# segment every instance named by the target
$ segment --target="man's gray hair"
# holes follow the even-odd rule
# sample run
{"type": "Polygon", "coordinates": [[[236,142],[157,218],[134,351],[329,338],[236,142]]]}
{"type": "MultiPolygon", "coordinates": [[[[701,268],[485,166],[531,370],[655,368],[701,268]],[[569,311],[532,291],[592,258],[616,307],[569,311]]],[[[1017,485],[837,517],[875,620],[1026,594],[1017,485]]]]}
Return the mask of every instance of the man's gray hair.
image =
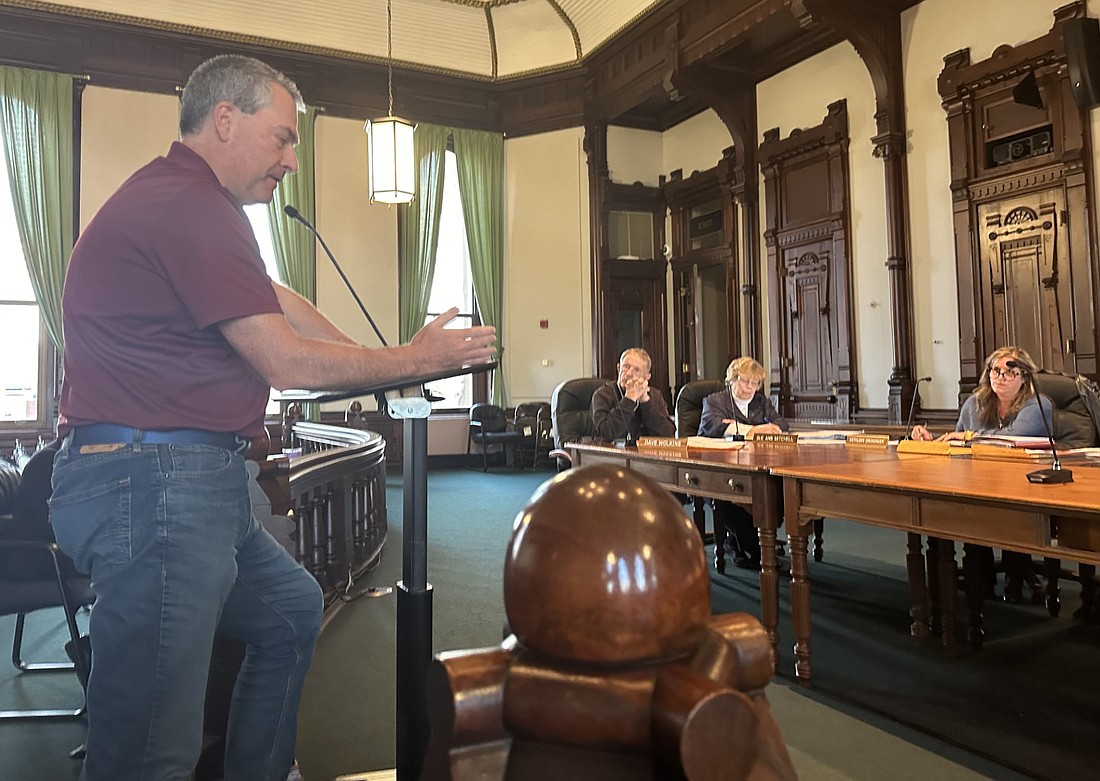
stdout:
{"type": "Polygon", "coordinates": [[[179,128],[181,137],[197,133],[216,104],[226,100],[245,113],[252,114],[270,104],[272,96],[272,85],[277,84],[286,89],[294,100],[299,111],[305,110],[301,94],[293,81],[283,74],[257,59],[240,55],[217,55],[203,62],[192,72],[182,92],[179,128]]]}
{"type": "Polygon", "coordinates": [[[645,362],[647,372],[652,370],[652,359],[646,350],[640,347],[633,347],[625,349],[621,354],[619,361],[620,365],[628,356],[633,355],[645,362]]]}

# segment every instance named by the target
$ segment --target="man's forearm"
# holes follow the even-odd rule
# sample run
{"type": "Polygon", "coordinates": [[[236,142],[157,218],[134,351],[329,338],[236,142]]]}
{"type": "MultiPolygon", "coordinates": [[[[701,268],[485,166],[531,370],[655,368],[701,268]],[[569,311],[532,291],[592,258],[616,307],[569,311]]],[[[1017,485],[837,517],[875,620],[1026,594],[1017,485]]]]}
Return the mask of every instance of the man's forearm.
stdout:
{"type": "Polygon", "coordinates": [[[301,295],[280,284],[273,283],[273,287],[288,322],[295,332],[304,337],[351,344],[357,343],[344,333],[311,303],[301,295]]]}
{"type": "Polygon", "coordinates": [[[218,325],[229,343],[267,383],[278,389],[297,388],[330,390],[352,389],[369,385],[376,385],[481,363],[492,359],[492,329],[444,329],[438,321],[422,330],[409,345],[373,349],[350,343],[303,337],[296,332],[282,314],[261,314],[224,322],[218,325]]]}

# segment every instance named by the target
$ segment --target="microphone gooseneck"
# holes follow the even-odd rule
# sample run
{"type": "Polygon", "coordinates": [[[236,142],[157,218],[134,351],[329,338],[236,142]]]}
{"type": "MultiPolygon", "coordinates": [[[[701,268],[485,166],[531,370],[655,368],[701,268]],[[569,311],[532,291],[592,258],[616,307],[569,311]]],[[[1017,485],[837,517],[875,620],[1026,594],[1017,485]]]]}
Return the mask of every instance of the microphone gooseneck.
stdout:
{"type": "Polygon", "coordinates": [[[1036,399],[1043,425],[1050,444],[1052,456],[1052,463],[1051,468],[1038,470],[1027,474],[1027,479],[1032,483],[1056,484],[1073,482],[1072,471],[1062,467],[1057,451],[1051,427],[1046,418],[1043,409],[1042,398],[1033,374],[1024,364],[1014,360],[1007,360],[1005,366],[1017,370],[1028,379],[1029,385],[1036,399]]]}
{"type": "Polygon", "coordinates": [[[923,382],[930,382],[932,379],[931,375],[917,379],[914,384],[910,408],[907,419],[905,430],[905,439],[912,439],[911,430],[916,403],[918,396],[918,392],[919,384],[923,382]]]}
{"type": "Polygon", "coordinates": [[[727,382],[726,387],[731,403],[731,410],[733,417],[735,432],[734,434],[727,434],[726,438],[731,441],[745,441],[745,436],[739,432],[739,422],[737,416],[737,407],[732,388],[732,384],[727,382]]]}
{"type": "Polygon", "coordinates": [[[318,240],[329,259],[371,326],[382,346],[386,347],[388,344],[375,322],[326,243],[316,229],[293,205],[287,204],[283,210],[286,215],[305,226],[318,240]]]}

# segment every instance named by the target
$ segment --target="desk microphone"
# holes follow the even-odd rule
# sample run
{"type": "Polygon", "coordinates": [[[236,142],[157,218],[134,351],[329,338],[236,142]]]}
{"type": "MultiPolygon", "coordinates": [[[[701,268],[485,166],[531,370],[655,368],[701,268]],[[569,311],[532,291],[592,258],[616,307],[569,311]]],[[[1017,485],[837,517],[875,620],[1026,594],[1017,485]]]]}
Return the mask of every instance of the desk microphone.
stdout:
{"type": "Polygon", "coordinates": [[[1040,394],[1034,376],[1026,366],[1016,360],[1008,360],[1005,365],[1009,368],[1018,370],[1027,377],[1031,388],[1036,397],[1044,427],[1051,447],[1052,457],[1052,466],[1048,469],[1041,469],[1027,474],[1027,478],[1030,482],[1046,484],[1061,484],[1073,482],[1072,470],[1063,469],[1058,456],[1055,442],[1051,428],[1047,421],[1044,413],[1040,394]]]}
{"type": "Polygon", "coordinates": [[[918,394],[919,384],[923,382],[930,382],[932,379],[931,375],[917,379],[914,384],[910,408],[906,425],[904,439],[912,439],[911,434],[911,428],[918,394]]]}
{"type": "Polygon", "coordinates": [[[287,204],[283,210],[286,215],[304,225],[317,239],[346,286],[374,331],[382,346],[388,346],[387,342],[347,277],[324,240],[315,228],[293,205],[287,204]]]}
{"type": "Polygon", "coordinates": [[[732,407],[732,411],[734,416],[733,420],[735,429],[735,434],[726,434],[725,439],[728,441],[745,441],[745,436],[739,432],[739,422],[736,416],[738,411],[734,397],[731,383],[726,383],[726,388],[729,395],[732,407]]]}

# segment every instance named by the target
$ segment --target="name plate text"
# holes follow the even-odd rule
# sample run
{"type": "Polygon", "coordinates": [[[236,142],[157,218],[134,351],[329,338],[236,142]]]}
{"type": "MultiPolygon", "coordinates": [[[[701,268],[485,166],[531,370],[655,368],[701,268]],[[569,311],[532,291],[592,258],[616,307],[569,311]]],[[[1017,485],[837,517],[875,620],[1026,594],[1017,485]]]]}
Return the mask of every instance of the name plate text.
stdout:
{"type": "Polygon", "coordinates": [[[782,433],[778,434],[768,433],[758,433],[753,435],[751,441],[755,443],[782,444],[798,444],[798,435],[791,433],[782,433]]]}

